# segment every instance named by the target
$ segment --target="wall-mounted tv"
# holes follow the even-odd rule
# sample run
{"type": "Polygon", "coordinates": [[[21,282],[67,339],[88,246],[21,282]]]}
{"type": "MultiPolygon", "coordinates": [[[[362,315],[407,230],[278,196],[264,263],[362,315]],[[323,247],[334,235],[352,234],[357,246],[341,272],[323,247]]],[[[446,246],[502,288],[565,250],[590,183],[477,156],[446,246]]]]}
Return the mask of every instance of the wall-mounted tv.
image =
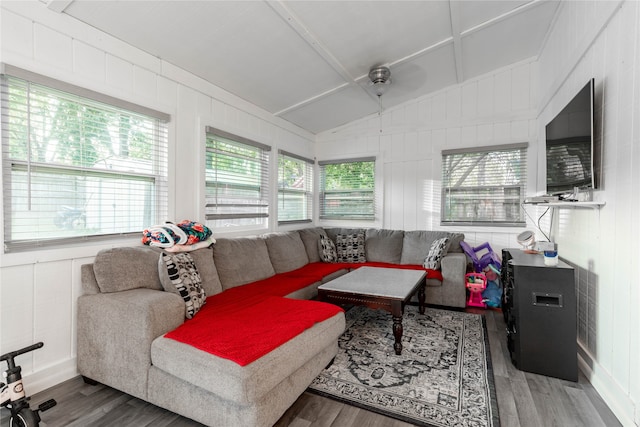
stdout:
{"type": "Polygon", "coordinates": [[[592,78],[575,96],[558,115],[546,125],[546,188],[547,194],[560,196],[574,193],[575,188],[582,190],[596,188],[596,179],[594,167],[594,82],[592,78]]]}

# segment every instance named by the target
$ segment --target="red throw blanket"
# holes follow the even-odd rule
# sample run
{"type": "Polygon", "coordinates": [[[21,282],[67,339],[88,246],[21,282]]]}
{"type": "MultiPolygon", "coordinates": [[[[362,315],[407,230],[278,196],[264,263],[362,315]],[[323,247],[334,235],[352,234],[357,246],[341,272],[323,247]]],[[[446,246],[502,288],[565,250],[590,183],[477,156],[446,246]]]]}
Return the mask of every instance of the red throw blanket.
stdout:
{"type": "Polygon", "coordinates": [[[342,311],[340,307],[326,303],[304,300],[296,300],[280,297],[249,297],[245,291],[243,298],[238,291],[235,295],[227,295],[222,298],[215,298],[228,293],[227,291],[209,298],[207,302],[193,319],[188,320],[176,329],[166,334],[165,337],[170,338],[223,358],[231,360],[244,366],[258,359],[316,324],[325,320],[342,311]],[[244,304],[239,304],[241,297],[244,304]]]}
{"type": "Polygon", "coordinates": [[[335,305],[313,301],[287,299],[282,297],[307,286],[338,270],[358,268],[364,266],[427,270],[427,278],[442,280],[441,271],[426,269],[419,265],[405,265],[376,262],[368,262],[363,264],[339,263],[310,263],[299,269],[233,288],[207,298],[207,302],[193,319],[188,320],[176,329],[166,334],[167,337],[245,366],[281,345],[317,323],[325,320],[343,310],[335,305]]]}

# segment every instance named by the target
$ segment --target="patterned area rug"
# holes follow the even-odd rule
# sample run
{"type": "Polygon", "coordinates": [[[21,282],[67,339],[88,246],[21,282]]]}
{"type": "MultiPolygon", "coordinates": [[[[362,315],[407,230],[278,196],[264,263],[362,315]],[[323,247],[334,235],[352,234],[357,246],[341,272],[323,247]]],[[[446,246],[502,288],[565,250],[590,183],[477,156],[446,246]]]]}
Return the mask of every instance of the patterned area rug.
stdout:
{"type": "Polygon", "coordinates": [[[484,316],[480,315],[427,308],[424,315],[420,315],[416,306],[406,306],[403,321],[403,350],[400,356],[394,354],[391,315],[385,311],[354,307],[347,312],[347,329],[339,341],[339,351],[333,363],[322,372],[311,384],[310,391],[420,426],[488,426],[495,427],[500,426],[484,316]]]}

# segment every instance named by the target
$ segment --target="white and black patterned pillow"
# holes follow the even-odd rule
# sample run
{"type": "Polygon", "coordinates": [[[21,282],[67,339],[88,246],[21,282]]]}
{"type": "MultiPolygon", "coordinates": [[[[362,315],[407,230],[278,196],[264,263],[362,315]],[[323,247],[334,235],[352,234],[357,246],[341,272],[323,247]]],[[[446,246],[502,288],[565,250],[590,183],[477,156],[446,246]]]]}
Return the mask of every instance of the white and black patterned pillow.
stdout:
{"type": "Polygon", "coordinates": [[[423,263],[423,267],[435,270],[439,270],[441,266],[441,262],[442,258],[446,255],[449,242],[449,237],[445,237],[440,239],[436,239],[432,244],[430,248],[429,252],[423,263]]]}
{"type": "Polygon", "coordinates": [[[322,262],[331,263],[335,263],[337,259],[336,252],[336,248],[334,242],[325,234],[321,235],[318,245],[319,255],[322,262]]]}
{"type": "Polygon", "coordinates": [[[161,281],[165,290],[176,293],[182,297],[185,303],[185,317],[191,319],[202,307],[206,301],[206,294],[202,286],[202,282],[194,261],[190,253],[186,252],[178,253],[163,253],[161,257],[161,262],[165,268],[165,274],[161,274],[161,281]]]}
{"type": "Polygon", "coordinates": [[[336,237],[336,245],[337,261],[347,263],[362,263],[366,262],[365,243],[365,237],[364,233],[358,233],[356,234],[338,234],[336,237]]]}

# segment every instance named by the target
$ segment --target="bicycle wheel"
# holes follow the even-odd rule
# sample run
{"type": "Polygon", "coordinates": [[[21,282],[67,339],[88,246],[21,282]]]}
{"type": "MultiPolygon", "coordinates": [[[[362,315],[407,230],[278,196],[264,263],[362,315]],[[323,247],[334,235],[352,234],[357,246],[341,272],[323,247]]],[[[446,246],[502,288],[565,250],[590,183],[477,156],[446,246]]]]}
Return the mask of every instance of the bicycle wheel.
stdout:
{"type": "Polygon", "coordinates": [[[36,427],[39,425],[39,421],[36,415],[32,410],[27,408],[28,409],[23,409],[15,416],[11,416],[10,421],[10,427],[36,427]]]}

